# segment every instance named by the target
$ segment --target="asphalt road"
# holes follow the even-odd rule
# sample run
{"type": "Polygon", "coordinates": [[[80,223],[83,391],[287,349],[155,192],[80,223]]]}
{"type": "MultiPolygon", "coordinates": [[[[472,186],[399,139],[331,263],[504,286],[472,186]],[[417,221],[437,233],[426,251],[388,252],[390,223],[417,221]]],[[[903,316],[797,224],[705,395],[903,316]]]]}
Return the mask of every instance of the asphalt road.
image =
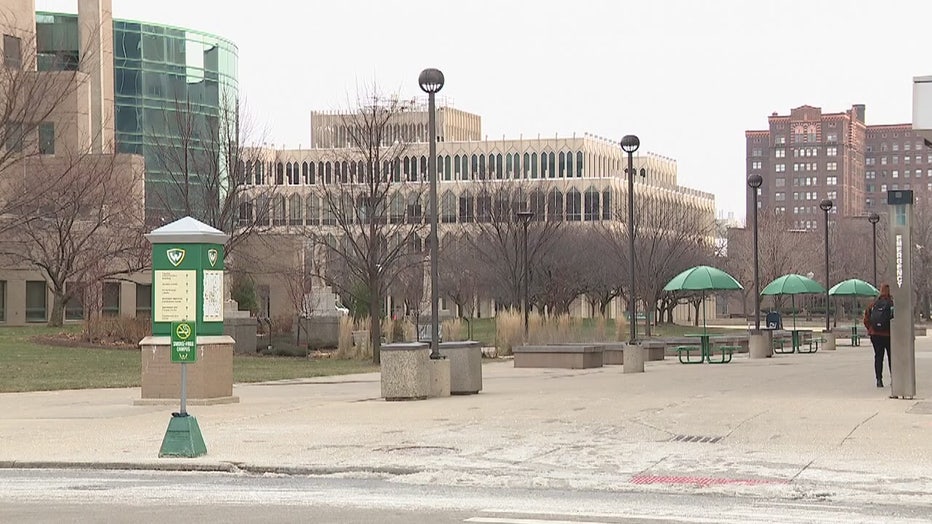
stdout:
{"type": "Polygon", "coordinates": [[[767,500],[720,495],[515,489],[506,487],[426,486],[405,483],[404,477],[353,478],[138,471],[35,470],[0,470],[0,522],[132,522],[136,524],[174,522],[281,522],[398,523],[572,524],[623,523],[836,523],[927,523],[932,515],[932,505],[900,507],[871,504],[856,505],[827,502],[815,498],[795,500],[767,500]]]}

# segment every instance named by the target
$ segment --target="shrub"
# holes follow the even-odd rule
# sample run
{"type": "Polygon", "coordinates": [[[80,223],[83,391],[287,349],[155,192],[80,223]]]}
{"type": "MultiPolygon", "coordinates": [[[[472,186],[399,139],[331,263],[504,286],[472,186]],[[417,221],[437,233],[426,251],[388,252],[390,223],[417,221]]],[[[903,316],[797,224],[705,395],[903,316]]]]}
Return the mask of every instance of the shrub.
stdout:
{"type": "Polygon", "coordinates": [[[133,318],[116,316],[118,317],[96,317],[85,321],[81,337],[83,342],[107,345],[120,345],[136,347],[144,337],[151,335],[151,323],[149,318],[145,317],[133,318]]]}
{"type": "Polygon", "coordinates": [[[236,301],[240,310],[248,310],[254,315],[259,311],[258,300],[254,282],[250,276],[239,274],[234,274],[232,278],[230,293],[232,299],[236,301]]]}
{"type": "Polygon", "coordinates": [[[445,341],[458,341],[465,340],[464,325],[463,321],[459,318],[453,318],[443,322],[441,327],[442,335],[442,339],[445,341]]]}

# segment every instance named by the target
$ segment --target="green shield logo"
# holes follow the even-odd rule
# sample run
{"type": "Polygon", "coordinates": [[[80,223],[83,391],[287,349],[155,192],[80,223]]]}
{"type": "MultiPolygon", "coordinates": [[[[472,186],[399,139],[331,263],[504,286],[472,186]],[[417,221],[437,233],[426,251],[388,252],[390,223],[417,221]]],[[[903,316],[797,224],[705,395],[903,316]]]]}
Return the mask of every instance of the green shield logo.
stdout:
{"type": "Polygon", "coordinates": [[[176,267],[181,264],[185,257],[185,250],[180,248],[171,248],[166,251],[167,257],[169,261],[172,265],[176,267]]]}

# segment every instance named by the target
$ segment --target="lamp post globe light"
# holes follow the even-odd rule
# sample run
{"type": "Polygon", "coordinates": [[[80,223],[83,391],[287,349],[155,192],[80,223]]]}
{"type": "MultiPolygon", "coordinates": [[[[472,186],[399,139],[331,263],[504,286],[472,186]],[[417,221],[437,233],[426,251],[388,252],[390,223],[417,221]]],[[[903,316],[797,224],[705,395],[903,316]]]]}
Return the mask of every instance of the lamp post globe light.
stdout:
{"type": "Polygon", "coordinates": [[[439,352],[439,297],[438,258],[439,254],[438,231],[437,163],[436,142],[437,138],[436,129],[436,120],[435,95],[442,89],[445,80],[442,72],[434,68],[427,68],[420,73],[418,79],[419,86],[428,96],[428,123],[429,141],[428,174],[430,182],[429,208],[430,216],[429,250],[430,256],[431,308],[431,346],[430,359],[436,359],[442,358],[439,352]]]}
{"type": "Polygon", "coordinates": [[[636,282],[634,228],[634,181],[635,171],[633,165],[633,153],[638,150],[640,143],[639,138],[635,135],[625,135],[620,142],[621,147],[628,157],[628,162],[626,172],[628,183],[628,225],[630,284],[629,292],[630,338],[629,343],[633,345],[636,341],[636,297],[635,288],[636,282]]]}
{"type": "Polygon", "coordinates": [[[753,272],[755,295],[755,321],[754,319],[755,332],[759,332],[760,328],[760,293],[759,270],[759,240],[758,217],[758,191],[762,184],[763,180],[762,176],[758,174],[753,174],[747,177],[747,184],[753,195],[753,210],[752,214],[753,228],[753,272]]]}
{"type": "Polygon", "coordinates": [[[825,322],[825,331],[829,332],[831,328],[830,325],[830,316],[829,312],[830,306],[829,287],[830,289],[829,273],[830,269],[829,262],[829,245],[828,222],[828,215],[833,206],[833,201],[829,199],[824,199],[820,202],[819,207],[824,213],[824,236],[825,258],[825,295],[826,299],[825,322]]]}
{"type": "Polygon", "coordinates": [[[529,311],[530,307],[529,298],[529,284],[530,270],[528,262],[528,228],[530,221],[534,218],[534,213],[530,211],[517,211],[517,216],[521,222],[523,227],[523,251],[522,255],[523,261],[523,272],[522,276],[523,288],[523,315],[524,341],[528,342],[529,326],[529,311]]]}
{"type": "Polygon", "coordinates": [[[879,213],[873,212],[867,217],[872,227],[872,239],[873,261],[873,283],[875,287],[879,287],[877,276],[877,229],[877,224],[880,220],[879,213]]]}

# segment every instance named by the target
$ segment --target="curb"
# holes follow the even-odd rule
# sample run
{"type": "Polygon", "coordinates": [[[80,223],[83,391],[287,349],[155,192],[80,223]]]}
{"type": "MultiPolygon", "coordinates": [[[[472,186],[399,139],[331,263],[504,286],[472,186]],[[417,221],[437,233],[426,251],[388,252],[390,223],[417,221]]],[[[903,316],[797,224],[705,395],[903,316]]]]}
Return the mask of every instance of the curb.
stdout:
{"type": "Polygon", "coordinates": [[[209,463],[156,462],[150,463],[116,462],[76,462],[54,461],[0,461],[0,470],[9,469],[72,469],[95,470],[138,471],[194,472],[240,473],[253,475],[274,474],[301,476],[321,476],[354,473],[364,473],[395,476],[401,476],[421,473],[423,469],[399,467],[336,467],[314,466],[266,466],[227,462],[209,463]]]}

